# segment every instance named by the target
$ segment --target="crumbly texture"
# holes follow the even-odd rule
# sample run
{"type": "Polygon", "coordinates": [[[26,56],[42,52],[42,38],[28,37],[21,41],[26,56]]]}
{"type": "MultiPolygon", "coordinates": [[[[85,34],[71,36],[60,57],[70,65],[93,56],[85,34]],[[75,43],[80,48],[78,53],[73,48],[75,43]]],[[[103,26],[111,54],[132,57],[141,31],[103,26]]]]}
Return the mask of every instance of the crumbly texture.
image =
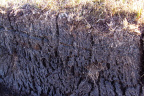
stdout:
{"type": "MultiPolygon", "coordinates": [[[[6,8],[2,8],[0,15],[0,82],[18,94],[27,94],[27,96],[41,96],[45,95],[54,96],[82,96],[86,95],[95,96],[132,96],[130,95],[139,96],[144,96],[143,77],[144,72],[143,63],[143,54],[144,50],[143,43],[143,29],[142,24],[139,25],[134,19],[134,21],[127,17],[123,14],[112,15],[104,13],[106,15],[100,15],[99,11],[92,10],[86,6],[83,7],[83,10],[80,10],[73,12],[73,9],[69,8],[64,11],[59,11],[48,9],[41,9],[29,4],[25,4],[17,9],[6,8]],[[82,18],[79,12],[82,12],[82,18]],[[100,20],[99,15],[101,18],[100,20]]],[[[136,16],[133,13],[132,17],[136,16]]],[[[131,16],[128,13],[127,16],[131,16]]]]}

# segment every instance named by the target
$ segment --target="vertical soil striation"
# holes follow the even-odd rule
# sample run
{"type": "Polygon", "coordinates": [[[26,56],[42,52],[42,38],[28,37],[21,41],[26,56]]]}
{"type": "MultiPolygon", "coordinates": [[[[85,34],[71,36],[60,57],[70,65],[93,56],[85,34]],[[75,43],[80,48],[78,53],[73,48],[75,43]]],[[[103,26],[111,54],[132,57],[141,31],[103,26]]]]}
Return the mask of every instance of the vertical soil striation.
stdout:
{"type": "MultiPolygon", "coordinates": [[[[10,92],[2,94],[7,94],[11,95],[18,94],[22,95],[27,94],[27,96],[42,96],[46,95],[53,96],[124,96],[143,96],[144,94],[143,80],[144,68],[143,66],[144,62],[144,38],[143,34],[140,36],[126,30],[120,30],[121,26],[117,25],[111,26],[116,28],[113,30],[107,30],[111,28],[102,24],[106,24],[108,23],[96,24],[92,27],[86,28],[86,21],[78,21],[69,19],[71,15],[64,13],[58,13],[53,11],[49,11],[45,12],[32,6],[28,5],[25,5],[19,9],[6,12],[8,13],[2,14],[0,12],[0,83],[4,84],[7,88],[3,87],[10,92]],[[14,91],[13,93],[6,89],[8,88],[14,91]]],[[[91,25],[90,20],[88,21],[91,25]]],[[[1,91],[4,89],[0,89],[1,91]]]]}

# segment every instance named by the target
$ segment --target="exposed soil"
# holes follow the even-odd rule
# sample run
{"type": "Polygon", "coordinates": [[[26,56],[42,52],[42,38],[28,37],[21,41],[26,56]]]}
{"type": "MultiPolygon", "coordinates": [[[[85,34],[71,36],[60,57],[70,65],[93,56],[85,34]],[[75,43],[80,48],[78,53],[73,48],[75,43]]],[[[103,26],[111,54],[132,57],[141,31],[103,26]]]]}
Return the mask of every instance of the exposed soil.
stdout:
{"type": "Polygon", "coordinates": [[[4,14],[0,14],[0,74],[1,84],[0,91],[3,96],[14,96],[18,95],[35,96],[99,96],[144,96],[143,77],[144,69],[143,65],[144,63],[143,59],[144,55],[144,36],[140,34],[126,30],[122,30],[119,19],[115,17],[96,23],[94,23],[95,18],[86,18],[86,21],[82,20],[83,21],[70,20],[70,15],[67,13],[61,13],[50,11],[43,11],[32,7],[28,5],[16,10],[9,10],[4,14]],[[110,22],[113,22],[113,25],[110,25],[110,22]]]}

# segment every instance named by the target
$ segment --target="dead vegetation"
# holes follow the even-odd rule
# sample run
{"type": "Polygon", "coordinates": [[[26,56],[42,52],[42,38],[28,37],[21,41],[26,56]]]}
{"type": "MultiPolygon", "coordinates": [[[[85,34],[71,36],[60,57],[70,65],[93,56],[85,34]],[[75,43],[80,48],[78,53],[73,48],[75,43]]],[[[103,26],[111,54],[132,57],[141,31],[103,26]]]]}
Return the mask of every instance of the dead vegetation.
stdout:
{"type": "MultiPolygon", "coordinates": [[[[136,33],[140,34],[139,27],[141,25],[144,23],[144,9],[143,11],[144,5],[144,1],[142,0],[1,0],[0,8],[1,6],[1,8],[0,12],[4,14],[5,13],[6,13],[4,9],[2,8],[11,8],[14,10],[15,10],[21,7],[26,4],[29,4],[36,7],[37,8],[43,10],[41,11],[51,10],[56,12],[59,13],[65,14],[65,17],[66,15],[68,21],[70,21],[75,20],[76,22],[83,21],[87,30],[93,27],[93,25],[98,23],[105,22],[108,24],[108,28],[113,22],[117,22],[119,26],[123,26],[122,31],[124,28],[124,30],[128,29],[128,31],[136,32],[136,33]],[[117,17],[117,20],[115,20],[115,17],[117,17]]],[[[116,27],[118,25],[114,24],[112,24],[116,27]]],[[[109,28],[110,30],[110,31],[115,29],[109,28]]]]}

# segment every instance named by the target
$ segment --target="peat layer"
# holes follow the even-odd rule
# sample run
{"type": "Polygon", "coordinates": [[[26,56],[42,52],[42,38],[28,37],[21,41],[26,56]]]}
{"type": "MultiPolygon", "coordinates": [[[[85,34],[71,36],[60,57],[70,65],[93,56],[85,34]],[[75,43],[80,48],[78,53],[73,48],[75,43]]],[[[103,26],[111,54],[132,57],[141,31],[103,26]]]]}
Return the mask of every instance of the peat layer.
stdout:
{"type": "MultiPolygon", "coordinates": [[[[97,23],[93,20],[95,19],[90,16],[82,21],[71,19],[71,15],[65,12],[43,11],[35,8],[29,5],[26,5],[18,9],[14,10],[9,9],[6,13],[0,13],[0,79],[1,85],[6,87],[0,89],[2,95],[8,94],[11,95],[16,96],[16,94],[22,95],[33,96],[43,96],[47,95],[52,96],[144,96],[144,89],[143,85],[144,73],[144,53],[144,36],[140,34],[126,30],[122,30],[122,26],[118,22],[119,18],[115,17],[108,19],[110,20],[101,21],[97,23]]],[[[142,26],[140,29],[142,30],[142,26]]]]}

